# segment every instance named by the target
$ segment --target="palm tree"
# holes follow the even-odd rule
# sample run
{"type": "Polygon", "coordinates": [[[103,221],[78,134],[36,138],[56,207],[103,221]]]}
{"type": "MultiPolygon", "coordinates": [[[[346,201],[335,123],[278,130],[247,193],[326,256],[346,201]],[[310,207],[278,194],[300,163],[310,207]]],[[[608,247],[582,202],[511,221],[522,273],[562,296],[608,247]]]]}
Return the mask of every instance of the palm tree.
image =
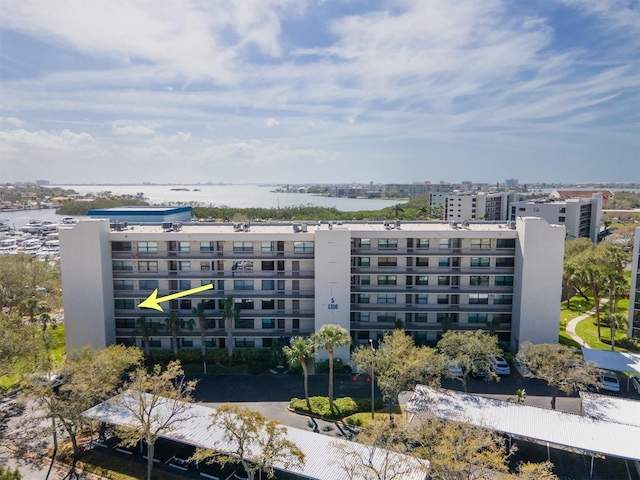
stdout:
{"type": "Polygon", "coordinates": [[[149,338],[152,334],[156,332],[156,327],[154,326],[152,321],[147,319],[146,315],[142,315],[136,319],[135,328],[137,333],[141,335],[143,341],[145,353],[148,357],[150,343],[149,338]]]}
{"type": "Polygon", "coordinates": [[[172,339],[172,347],[174,354],[178,354],[178,348],[177,339],[178,331],[180,327],[180,318],[176,312],[170,312],[169,316],[165,320],[165,327],[171,335],[172,339]]]}
{"type": "Polygon", "coordinates": [[[34,324],[39,323],[42,329],[43,339],[48,324],[51,318],[50,315],[51,310],[47,303],[38,299],[34,296],[23,301],[19,306],[19,310],[22,316],[29,316],[29,323],[34,324]]]}
{"type": "Polygon", "coordinates": [[[335,347],[346,346],[351,343],[351,338],[347,330],[339,325],[335,324],[325,324],[316,332],[312,335],[312,339],[318,347],[316,348],[327,350],[329,357],[329,391],[328,393],[330,406],[330,410],[333,411],[333,361],[334,349],[335,347]]]}
{"type": "Polygon", "coordinates": [[[306,361],[314,358],[315,354],[314,350],[315,348],[313,340],[309,338],[295,337],[290,340],[290,346],[285,346],[283,350],[291,366],[295,366],[299,363],[302,367],[304,379],[304,390],[307,407],[311,412],[308,389],[308,371],[306,361]]]}
{"type": "Polygon", "coordinates": [[[402,208],[401,204],[397,204],[390,207],[389,207],[391,212],[393,212],[396,218],[399,218],[400,214],[399,216],[400,213],[404,213],[404,209],[402,208]]]}
{"type": "Polygon", "coordinates": [[[607,313],[605,319],[609,323],[611,330],[611,350],[614,351],[615,349],[615,337],[616,331],[623,328],[626,323],[626,319],[623,314],[612,313],[607,313]]]}
{"type": "Polygon", "coordinates": [[[430,207],[426,205],[422,205],[424,206],[421,206],[417,213],[418,213],[419,218],[423,218],[431,216],[430,215],[430,207]]]}
{"type": "Polygon", "coordinates": [[[595,305],[596,319],[598,341],[601,337],[600,308],[600,301],[601,297],[600,295],[605,283],[605,277],[600,269],[594,265],[589,265],[583,270],[584,281],[590,289],[592,293],[595,305]]]}
{"type": "Polygon", "coordinates": [[[196,307],[192,309],[192,313],[198,320],[198,325],[200,330],[201,348],[201,352],[203,359],[205,359],[206,353],[206,337],[205,339],[206,329],[205,308],[204,303],[199,302],[196,307]]]}
{"type": "Polygon", "coordinates": [[[226,343],[229,359],[229,363],[232,363],[233,357],[233,330],[235,321],[239,319],[239,313],[237,307],[236,309],[234,298],[231,296],[225,299],[223,303],[223,317],[225,321],[226,337],[226,343]]]}

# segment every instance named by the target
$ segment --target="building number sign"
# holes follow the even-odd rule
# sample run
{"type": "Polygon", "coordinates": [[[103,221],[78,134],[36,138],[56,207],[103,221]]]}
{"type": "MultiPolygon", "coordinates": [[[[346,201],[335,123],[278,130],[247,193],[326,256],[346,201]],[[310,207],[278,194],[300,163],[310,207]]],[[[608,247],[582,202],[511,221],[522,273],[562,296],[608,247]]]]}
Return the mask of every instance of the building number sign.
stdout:
{"type": "Polygon", "coordinates": [[[328,309],[331,310],[337,310],[338,308],[338,304],[336,303],[334,298],[332,296],[331,301],[332,302],[328,304],[328,309]]]}

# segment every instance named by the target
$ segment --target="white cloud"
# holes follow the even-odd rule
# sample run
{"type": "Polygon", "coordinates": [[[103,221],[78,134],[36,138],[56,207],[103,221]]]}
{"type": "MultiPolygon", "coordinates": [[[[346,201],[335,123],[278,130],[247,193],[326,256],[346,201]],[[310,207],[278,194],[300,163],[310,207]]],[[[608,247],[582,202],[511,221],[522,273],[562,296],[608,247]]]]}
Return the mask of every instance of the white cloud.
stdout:
{"type": "Polygon", "coordinates": [[[272,117],[269,117],[265,122],[265,123],[268,129],[269,128],[274,127],[279,125],[279,124],[278,120],[272,117]]]}
{"type": "Polygon", "coordinates": [[[95,142],[92,136],[87,133],[75,133],[66,129],[59,133],[54,133],[43,131],[29,131],[22,129],[17,130],[5,131],[0,131],[0,148],[6,151],[25,149],[35,149],[49,151],[67,152],[95,147],[95,142]]]}
{"type": "Polygon", "coordinates": [[[114,124],[112,127],[113,132],[118,135],[152,135],[156,133],[153,127],[146,125],[138,124],[120,125],[114,124]]]}
{"type": "Polygon", "coordinates": [[[24,122],[20,119],[16,117],[0,117],[0,125],[6,124],[7,125],[11,127],[18,128],[24,126],[24,122]]]}

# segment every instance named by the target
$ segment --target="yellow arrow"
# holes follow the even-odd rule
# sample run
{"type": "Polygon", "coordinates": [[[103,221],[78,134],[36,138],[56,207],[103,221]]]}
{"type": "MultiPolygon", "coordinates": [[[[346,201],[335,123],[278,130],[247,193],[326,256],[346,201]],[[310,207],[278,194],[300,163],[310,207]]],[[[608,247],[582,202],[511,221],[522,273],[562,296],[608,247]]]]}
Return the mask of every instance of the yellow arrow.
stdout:
{"type": "Polygon", "coordinates": [[[155,289],[153,293],[145,300],[138,305],[139,308],[145,308],[154,309],[163,312],[163,308],[159,304],[159,303],[190,295],[214,288],[212,283],[180,292],[157,298],[158,289],[155,289]]]}

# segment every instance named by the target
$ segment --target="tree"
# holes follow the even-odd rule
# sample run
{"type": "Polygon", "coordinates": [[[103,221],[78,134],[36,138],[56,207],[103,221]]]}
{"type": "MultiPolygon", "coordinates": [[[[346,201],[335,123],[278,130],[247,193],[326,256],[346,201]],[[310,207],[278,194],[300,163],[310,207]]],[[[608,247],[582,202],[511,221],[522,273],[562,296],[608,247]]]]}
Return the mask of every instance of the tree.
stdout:
{"type": "Polygon", "coordinates": [[[137,333],[141,335],[143,341],[145,354],[149,356],[150,336],[157,331],[157,327],[153,323],[151,319],[147,319],[146,315],[142,315],[136,319],[135,328],[137,333]]]}
{"type": "Polygon", "coordinates": [[[196,307],[192,309],[192,313],[198,320],[198,324],[200,332],[201,350],[202,356],[204,360],[206,356],[206,341],[205,337],[206,331],[205,308],[204,304],[201,301],[196,307]]]}
{"type": "Polygon", "coordinates": [[[400,213],[404,213],[404,210],[401,204],[397,204],[390,207],[389,208],[390,212],[392,212],[395,217],[396,218],[400,218],[400,213]]]}
{"type": "Polygon", "coordinates": [[[358,434],[356,438],[358,443],[346,441],[334,441],[331,446],[340,453],[339,466],[348,480],[401,480],[412,474],[421,471],[426,475],[429,469],[428,462],[414,457],[410,458],[402,455],[406,455],[412,446],[409,441],[406,430],[388,422],[378,421],[372,422],[369,427],[358,434]]]}
{"type": "Polygon", "coordinates": [[[373,363],[376,382],[389,406],[390,419],[399,395],[403,391],[411,390],[419,383],[437,384],[443,371],[443,364],[440,358],[433,349],[426,347],[417,347],[411,337],[406,335],[404,330],[397,329],[390,333],[385,334],[376,351],[368,347],[359,347],[352,354],[352,362],[360,371],[370,371],[373,363]]]}
{"type": "Polygon", "coordinates": [[[311,337],[314,342],[319,349],[327,350],[329,357],[329,389],[328,393],[330,408],[333,412],[333,360],[335,347],[346,346],[351,343],[351,338],[346,329],[336,324],[325,324],[316,332],[311,337]]]}
{"type": "Polygon", "coordinates": [[[590,386],[598,384],[598,378],[600,371],[592,362],[583,362],[581,356],[568,346],[557,344],[532,344],[526,341],[521,346],[516,358],[531,371],[534,376],[545,381],[552,388],[551,408],[555,410],[558,392],[561,391],[567,394],[586,389],[590,386]]]}
{"type": "Polygon", "coordinates": [[[274,420],[269,420],[259,412],[238,407],[234,405],[224,405],[211,415],[211,423],[208,428],[222,429],[222,438],[212,445],[212,449],[198,449],[192,458],[197,461],[214,461],[224,465],[228,463],[240,463],[248,474],[250,480],[255,479],[255,474],[259,471],[265,472],[268,478],[275,478],[273,466],[276,462],[286,469],[304,463],[305,457],[301,450],[292,442],[286,438],[287,429],[274,420]]]}
{"type": "Polygon", "coordinates": [[[513,480],[559,480],[559,477],[552,472],[553,463],[546,461],[547,462],[535,463],[527,462],[519,464],[517,468],[517,474],[512,476],[513,480]]]}
{"type": "Polygon", "coordinates": [[[21,255],[0,255],[0,311],[10,314],[16,312],[26,300],[33,297],[47,302],[51,310],[55,310],[61,306],[62,302],[60,273],[58,263],[41,262],[33,258],[25,257],[21,255]]]}
{"type": "MultiPolygon", "coordinates": [[[[178,333],[180,329],[183,322],[179,317],[176,312],[170,312],[168,317],[165,320],[165,327],[170,334],[172,339],[172,347],[174,354],[178,354],[178,333]]],[[[191,323],[191,329],[193,324],[193,319],[190,319],[191,323]]]]}
{"type": "Polygon", "coordinates": [[[412,436],[416,446],[414,453],[421,458],[427,459],[430,463],[429,478],[436,480],[488,480],[496,478],[496,472],[508,473],[508,459],[516,447],[507,448],[506,439],[496,432],[471,425],[465,422],[462,418],[458,421],[445,421],[435,418],[420,415],[418,425],[414,430],[412,436]]]}
{"type": "Polygon", "coordinates": [[[140,365],[142,360],[142,352],[136,347],[127,347],[120,345],[111,345],[101,350],[92,350],[89,346],[70,352],[68,358],[60,367],[53,378],[46,374],[40,374],[33,377],[42,381],[32,381],[25,385],[24,390],[27,396],[35,401],[42,409],[45,416],[51,420],[54,445],[54,458],[57,445],[56,425],[60,424],[67,433],[71,441],[75,460],[80,454],[77,438],[79,431],[89,423],[83,414],[88,408],[112,396],[120,385],[125,372],[133,366],[140,365]]]}
{"type": "Polygon", "coordinates": [[[25,325],[21,318],[14,314],[7,314],[0,312],[0,376],[9,375],[16,375],[20,378],[24,372],[36,367],[32,362],[33,358],[41,356],[45,346],[38,340],[37,327],[31,324],[25,325]]]}
{"type": "Polygon", "coordinates": [[[463,332],[449,331],[445,333],[437,344],[436,348],[443,356],[446,363],[459,365],[462,369],[462,375],[454,378],[458,378],[462,383],[464,391],[467,392],[467,385],[468,375],[480,372],[485,375],[486,380],[499,380],[499,378],[489,367],[489,359],[493,356],[498,356],[502,354],[496,337],[488,334],[481,330],[463,332]]]}
{"type": "Polygon", "coordinates": [[[592,259],[583,259],[588,262],[582,272],[582,277],[584,282],[591,291],[594,300],[596,317],[597,332],[598,340],[600,340],[601,336],[600,307],[601,293],[604,287],[606,280],[606,278],[600,266],[595,259],[591,258],[592,259]]]}
{"type": "Polygon", "coordinates": [[[290,346],[285,346],[283,350],[291,366],[295,368],[298,364],[302,367],[304,380],[304,391],[308,409],[311,411],[308,388],[308,371],[306,362],[313,359],[315,356],[315,346],[313,341],[309,338],[297,337],[293,337],[290,342],[290,346]]]}
{"type": "Polygon", "coordinates": [[[13,470],[7,469],[4,467],[0,465],[0,480],[21,480],[22,476],[18,469],[13,470]]]}
{"type": "Polygon", "coordinates": [[[51,318],[50,315],[51,310],[47,303],[34,296],[22,301],[19,306],[18,309],[21,315],[29,317],[28,318],[29,323],[34,324],[39,324],[41,328],[43,337],[43,339],[48,325],[51,318]]]}
{"type": "Polygon", "coordinates": [[[129,379],[125,386],[125,391],[115,399],[116,404],[130,413],[133,419],[133,424],[129,428],[123,427],[117,427],[117,434],[121,439],[121,445],[132,446],[143,440],[147,446],[147,480],[151,480],[152,476],[155,443],[162,434],[169,432],[188,417],[189,405],[191,394],[197,385],[195,380],[186,381],[183,376],[183,371],[179,361],[171,361],[163,371],[161,366],[156,364],[150,373],[143,367],[138,367],[129,375],[129,379]]]}
{"type": "Polygon", "coordinates": [[[223,303],[223,317],[225,322],[226,336],[226,343],[230,365],[233,361],[233,332],[234,324],[239,318],[239,311],[237,310],[233,296],[228,296],[223,303]]]}
{"type": "Polygon", "coordinates": [[[625,315],[610,312],[605,315],[605,321],[609,324],[611,332],[611,351],[615,351],[615,339],[616,331],[624,328],[627,322],[625,315]]]}

